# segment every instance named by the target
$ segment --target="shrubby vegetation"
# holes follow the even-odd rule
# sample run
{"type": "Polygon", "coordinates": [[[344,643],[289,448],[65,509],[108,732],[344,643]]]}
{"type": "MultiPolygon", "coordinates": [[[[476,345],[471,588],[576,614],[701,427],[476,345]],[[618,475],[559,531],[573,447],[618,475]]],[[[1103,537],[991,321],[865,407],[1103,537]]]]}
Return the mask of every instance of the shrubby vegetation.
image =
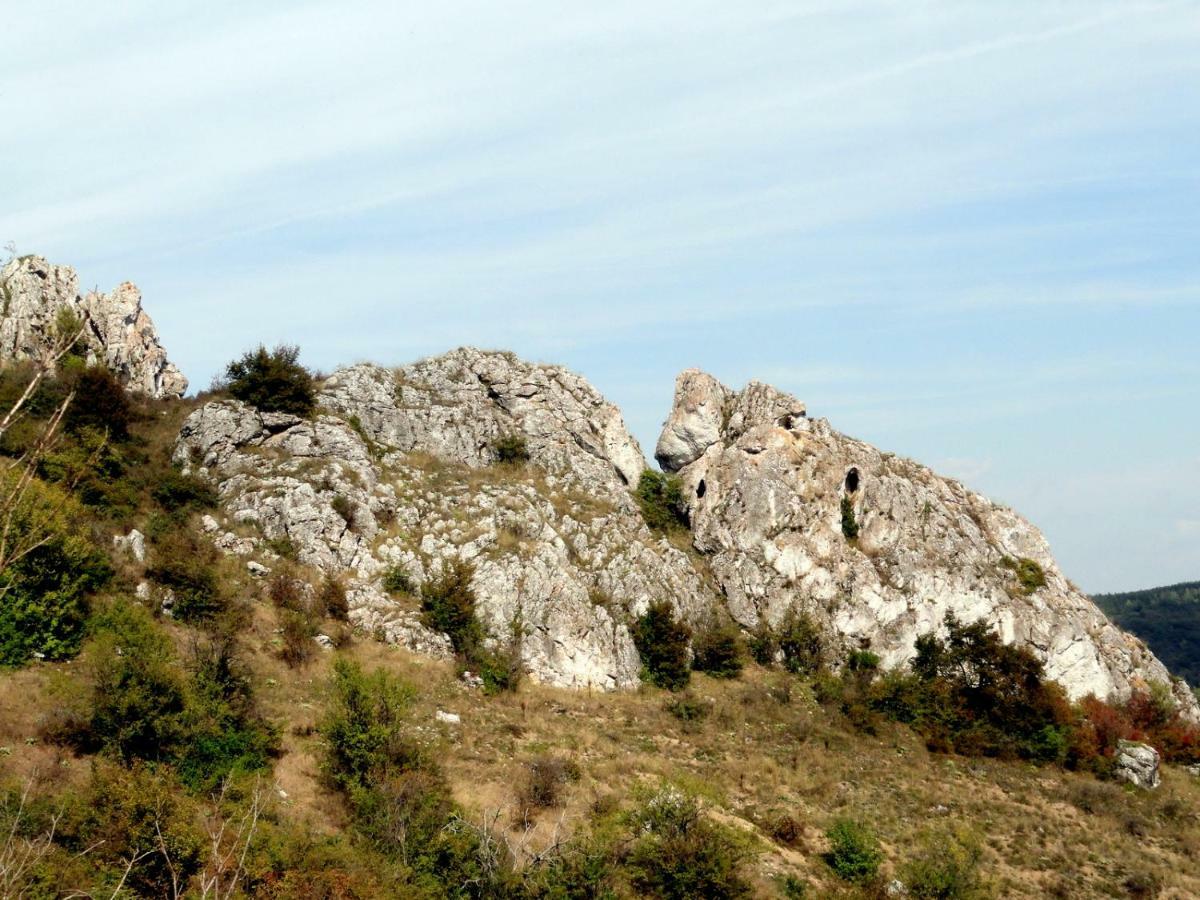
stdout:
{"type": "Polygon", "coordinates": [[[825,833],[830,848],[825,857],[827,862],[838,876],[848,881],[863,882],[875,877],[884,858],[878,839],[870,827],[857,819],[842,818],[834,822],[825,833]]]}
{"type": "Polygon", "coordinates": [[[736,678],[743,669],[745,662],[741,636],[737,627],[732,622],[715,620],[708,623],[694,635],[692,642],[693,656],[692,668],[718,678],[736,678]]]}
{"type": "Polygon", "coordinates": [[[636,495],[643,517],[650,528],[665,532],[687,528],[689,524],[687,509],[683,496],[681,484],[677,476],[662,473],[647,469],[641,475],[636,491],[636,495]]]}
{"type": "Polygon", "coordinates": [[[227,365],[225,372],[225,381],[219,386],[233,397],[264,412],[282,412],[304,417],[312,416],[316,403],[316,389],[312,374],[298,362],[300,349],[294,345],[282,344],[269,351],[262,344],[227,365]]]}
{"type": "Polygon", "coordinates": [[[853,502],[849,496],[843,496],[841,500],[841,527],[844,537],[849,541],[853,541],[857,539],[860,533],[860,527],[855,514],[853,502]]]}
{"type": "Polygon", "coordinates": [[[518,466],[529,462],[531,458],[525,437],[518,434],[501,436],[495,443],[493,448],[497,463],[518,466]]]}
{"type": "Polygon", "coordinates": [[[659,601],[652,604],[636,622],[633,629],[633,638],[642,662],[642,678],[647,682],[672,691],[682,690],[690,681],[690,671],[688,646],[691,635],[689,629],[676,617],[670,603],[659,601]]]}

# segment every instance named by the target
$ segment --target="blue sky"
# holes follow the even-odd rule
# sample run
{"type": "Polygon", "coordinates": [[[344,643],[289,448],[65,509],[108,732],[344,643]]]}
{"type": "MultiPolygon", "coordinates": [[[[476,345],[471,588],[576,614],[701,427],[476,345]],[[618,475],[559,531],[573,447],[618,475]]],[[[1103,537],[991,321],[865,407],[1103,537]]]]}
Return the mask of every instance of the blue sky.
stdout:
{"type": "Polygon", "coordinates": [[[676,371],[699,365],[734,386],[756,377],[794,392],[841,430],[930,464],[1011,505],[1043,527],[1066,571],[1086,589],[1112,591],[1200,577],[1200,4],[1131,2],[449,3],[45,2],[7,8],[0,71],[0,240],[76,266],[86,287],[136,280],[171,352],[196,386],[205,386],[224,361],[257,340],[299,342],[309,363],[324,368],[365,359],[395,364],[464,344],[499,347],[580,370],[619,406],[649,453],[669,404],[676,371]]]}

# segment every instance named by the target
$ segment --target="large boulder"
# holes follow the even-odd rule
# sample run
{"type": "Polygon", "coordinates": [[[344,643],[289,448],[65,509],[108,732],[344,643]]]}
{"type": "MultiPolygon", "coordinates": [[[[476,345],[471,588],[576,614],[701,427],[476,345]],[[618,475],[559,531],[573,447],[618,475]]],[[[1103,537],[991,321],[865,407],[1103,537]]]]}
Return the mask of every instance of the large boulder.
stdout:
{"type": "Polygon", "coordinates": [[[183,425],[174,454],[182,465],[217,482],[224,522],[211,525],[218,544],[230,552],[264,555],[285,541],[303,564],[348,578],[352,619],[366,630],[424,652],[447,650],[444,637],[421,627],[416,599],[387,595],[380,576],[399,566],[418,587],[456,559],[470,562],[479,618],[497,646],[514,640],[531,676],[555,685],[615,689],[636,685],[640,666],[629,626],[656,599],[666,599],[693,625],[704,620],[718,600],[693,556],[647,530],[629,490],[644,468],[643,454],[615,409],[581,378],[560,368],[524,363],[509,355],[464,349],[396,370],[363,364],[340,370],[325,380],[317,398],[322,412],[311,421],[257,411],[234,401],[214,401],[195,411],[183,425]],[[530,458],[526,465],[497,465],[496,446],[502,439],[523,441],[530,458]]]}
{"type": "Polygon", "coordinates": [[[153,322],[142,307],[140,291],[128,281],[107,294],[93,291],[81,296],[78,291],[78,277],[72,267],[49,264],[43,257],[26,256],[10,260],[0,271],[0,362],[44,359],[59,338],[57,324],[60,313],[66,309],[86,325],[79,346],[89,362],[106,365],[129,390],[157,398],[182,396],[187,390],[187,380],[169,359],[160,343],[153,322]]]}
{"type": "MultiPolygon", "coordinates": [[[[890,667],[910,660],[918,634],[939,629],[949,611],[968,622],[983,619],[1009,641],[1029,647],[1072,696],[1123,697],[1153,681],[1172,683],[1168,672],[1141,641],[1115,627],[1059,569],[1041,532],[1013,511],[918,464],[838,433],[824,419],[808,420],[802,402],[759,382],[734,392],[695,370],[680,375],[674,407],[660,439],[658,456],[665,466],[678,471],[688,503],[695,548],[705,557],[735,619],[745,627],[778,623],[792,610],[807,612],[847,649],[869,646],[890,667]]],[[[1184,685],[1175,684],[1177,699],[1190,717],[1196,715],[1196,701],[1184,685]]]]}
{"type": "Polygon", "coordinates": [[[1118,744],[1115,756],[1113,773],[1117,779],[1126,781],[1140,788],[1149,789],[1157,788],[1160,783],[1160,757],[1158,751],[1146,744],[1122,740],[1118,744]]]}

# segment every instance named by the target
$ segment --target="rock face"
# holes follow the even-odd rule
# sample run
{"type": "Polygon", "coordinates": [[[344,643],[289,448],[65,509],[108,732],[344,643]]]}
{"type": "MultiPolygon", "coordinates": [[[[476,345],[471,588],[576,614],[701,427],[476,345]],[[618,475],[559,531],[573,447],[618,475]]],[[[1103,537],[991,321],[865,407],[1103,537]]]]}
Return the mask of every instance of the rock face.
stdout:
{"type": "Polygon", "coordinates": [[[1154,789],[1160,785],[1160,754],[1152,747],[1145,744],[1127,741],[1119,741],[1114,763],[1114,776],[1144,789],[1154,789]]]}
{"type": "Polygon", "coordinates": [[[86,325],[80,345],[90,363],[101,363],[109,367],[129,390],[153,397],[179,397],[187,391],[187,380],[166,355],[151,320],[142,307],[140,291],[131,283],[123,283],[107,295],[93,291],[83,296],[78,293],[78,278],[73,268],[51,264],[41,257],[27,256],[11,260],[0,272],[0,361],[40,359],[50,350],[58,336],[57,321],[61,310],[68,309],[86,325]]]}
{"type": "MultiPolygon", "coordinates": [[[[868,645],[889,667],[908,661],[917,635],[940,627],[948,611],[968,622],[984,619],[1008,641],[1028,645],[1071,695],[1124,696],[1135,686],[1151,681],[1170,682],[1169,673],[1140,641],[1118,629],[1060,572],[1040,531],[1013,512],[924,467],[838,433],[825,420],[808,420],[802,402],[755,382],[735,393],[702,373],[691,369],[678,376],[674,406],[655,454],[666,469],[679,473],[688,502],[695,548],[706,558],[734,619],[747,628],[780,622],[791,610],[807,612],[848,649],[868,645]],[[843,530],[843,505],[852,513],[858,536],[849,540],[843,530]],[[1018,568],[1034,576],[1022,583],[1018,568]]],[[[1184,685],[1175,685],[1183,709],[1196,713],[1196,701],[1184,685]]]]}
{"type": "Polygon", "coordinates": [[[628,488],[645,468],[643,454],[615,409],[581,378],[560,368],[526,364],[507,354],[464,349],[395,370],[364,364],[340,370],[326,380],[318,398],[323,413],[312,422],[281,414],[263,414],[234,401],[212,402],[194,412],[182,427],[175,459],[217,481],[226,522],[207,526],[223,549],[263,557],[286,540],[301,562],[328,572],[348,573],[352,620],[390,640],[433,653],[448,654],[448,641],[421,626],[416,598],[388,596],[380,577],[387,568],[399,565],[417,585],[437,574],[456,557],[471,562],[480,618],[497,644],[517,638],[521,656],[533,678],[558,685],[612,689],[636,685],[640,666],[628,626],[655,599],[669,599],[683,617],[697,624],[712,610],[716,596],[697,559],[648,531],[628,488]],[[496,443],[513,438],[523,441],[531,461],[518,466],[496,464],[496,443]]]}

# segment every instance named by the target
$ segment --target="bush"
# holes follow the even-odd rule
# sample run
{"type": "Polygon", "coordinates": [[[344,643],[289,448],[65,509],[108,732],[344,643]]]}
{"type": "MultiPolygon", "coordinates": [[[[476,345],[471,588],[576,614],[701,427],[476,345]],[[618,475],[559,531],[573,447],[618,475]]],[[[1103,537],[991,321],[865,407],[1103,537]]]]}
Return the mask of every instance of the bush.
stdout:
{"type": "Polygon", "coordinates": [[[346,524],[347,528],[353,531],[355,527],[356,519],[356,510],[353,502],[346,495],[338,494],[333,497],[331,503],[331,507],[343,520],[346,524]]]}
{"type": "Polygon", "coordinates": [[[163,476],[152,492],[153,500],[169,513],[183,514],[196,510],[215,508],[218,499],[216,493],[208,482],[194,475],[185,475],[177,469],[172,469],[163,476]]]}
{"type": "Polygon", "coordinates": [[[171,531],[160,537],[152,547],[146,573],[147,577],[173,592],[175,598],[171,610],[174,617],[184,622],[195,623],[210,620],[225,608],[226,601],[217,576],[217,552],[209,541],[186,529],[171,531]]]}
{"type": "MultiPolygon", "coordinates": [[[[0,666],[20,666],[36,656],[50,660],[67,659],[78,653],[88,612],[88,596],[111,580],[112,571],[105,555],[95,546],[82,524],[85,514],[76,502],[59,488],[33,479],[13,508],[10,523],[4,538],[10,553],[22,549],[28,551],[0,572],[0,584],[5,585],[0,597],[0,666]]],[[[15,490],[15,471],[0,476],[0,492],[15,490]]]]}
{"type": "Polygon", "coordinates": [[[517,797],[520,807],[524,810],[531,810],[553,808],[562,804],[562,789],[570,782],[577,781],[580,776],[579,768],[573,761],[550,755],[542,755],[526,763],[524,776],[518,787],[517,797]]]}
{"type": "Polygon", "coordinates": [[[644,519],[650,528],[665,532],[688,527],[688,515],[680,481],[677,476],[670,475],[647,469],[642,473],[636,491],[636,496],[644,519]]]}
{"type": "Polygon", "coordinates": [[[225,389],[236,399],[265,412],[282,412],[304,417],[310,416],[315,408],[315,385],[311,373],[298,363],[299,347],[281,344],[270,352],[262,345],[227,365],[225,389]]]}
{"type": "Polygon", "coordinates": [[[857,539],[860,533],[860,527],[855,514],[853,502],[849,496],[843,496],[841,500],[841,527],[844,537],[849,541],[853,541],[857,539]]]}
{"type": "Polygon", "coordinates": [[[476,616],[475,609],[476,599],[471,584],[475,569],[468,563],[458,559],[446,564],[438,577],[429,579],[421,587],[420,596],[423,613],[422,621],[428,627],[444,633],[449,637],[456,652],[470,662],[478,659],[483,649],[483,630],[476,616]]]}
{"type": "Polygon", "coordinates": [[[825,653],[824,640],[820,630],[814,621],[805,613],[797,613],[790,609],[776,632],[776,640],[783,657],[783,665],[791,673],[805,675],[814,675],[825,667],[825,653]]]}
{"type": "Polygon", "coordinates": [[[666,790],[653,797],[633,814],[631,822],[636,836],[626,858],[632,884],[639,896],[685,900],[693,898],[738,898],[751,896],[753,890],[741,872],[745,851],[741,843],[726,830],[707,821],[703,816],[696,801],[674,790],[666,790]]]}
{"type": "Polygon", "coordinates": [[[327,576],[322,583],[318,598],[324,613],[330,618],[340,622],[347,622],[349,614],[349,606],[346,587],[339,579],[327,576]]]}
{"type": "Polygon", "coordinates": [[[694,657],[692,668],[718,678],[737,678],[744,666],[744,658],[740,633],[732,623],[721,623],[711,622],[694,636],[692,645],[694,657]]]}
{"type": "Polygon", "coordinates": [[[1018,559],[1006,557],[1000,561],[1003,567],[1013,572],[1023,593],[1030,596],[1047,583],[1045,573],[1040,564],[1032,559],[1023,557],[1018,559]]]}
{"type": "Polygon", "coordinates": [[[364,788],[393,774],[420,767],[425,759],[418,746],[407,737],[408,715],[415,692],[410,685],[381,669],[367,674],[355,663],[340,658],[334,664],[331,699],[320,729],[325,745],[324,771],[334,785],[344,790],[364,788]]]}
{"type": "Polygon", "coordinates": [[[633,638],[642,662],[641,679],[674,692],[686,687],[690,679],[688,655],[689,629],[676,618],[670,604],[664,601],[659,601],[650,605],[649,609],[636,621],[633,631],[633,638]]]}
{"type": "Polygon", "coordinates": [[[280,657],[289,667],[296,668],[305,664],[312,658],[316,651],[315,637],[318,632],[317,624],[312,614],[305,610],[283,609],[279,615],[280,631],[282,643],[280,657]]]}
{"type": "Polygon", "coordinates": [[[774,631],[767,622],[765,618],[762,618],[752,633],[748,642],[748,649],[755,662],[762,666],[769,666],[775,663],[779,649],[778,639],[774,631]]]}
{"type": "Polygon", "coordinates": [[[500,437],[494,444],[494,455],[497,463],[518,466],[529,462],[531,458],[525,436],[513,434],[500,437]]]}
{"type": "Polygon", "coordinates": [[[904,882],[909,896],[922,900],[968,900],[981,894],[982,885],[978,870],[981,853],[978,843],[968,835],[939,833],[925,836],[921,852],[902,868],[904,882]]]}
{"type": "Polygon", "coordinates": [[[384,571],[382,578],[382,585],[385,591],[393,595],[412,595],[415,591],[415,587],[407,571],[402,566],[394,565],[384,571]]]}
{"type": "Polygon", "coordinates": [[[831,849],[825,854],[826,861],[838,876],[848,881],[861,882],[874,878],[884,857],[878,839],[868,826],[855,820],[842,818],[836,821],[825,833],[831,849]]]}
{"type": "Polygon", "coordinates": [[[75,397],[67,411],[64,424],[69,432],[78,432],[86,428],[91,428],[115,441],[123,441],[128,438],[130,425],[133,415],[128,393],[108,368],[103,366],[86,366],[69,380],[69,386],[75,393],[75,397]]]}
{"type": "Polygon", "coordinates": [[[684,692],[668,701],[664,708],[674,717],[687,725],[700,721],[707,717],[709,711],[707,706],[700,700],[689,692],[684,692]]]}

